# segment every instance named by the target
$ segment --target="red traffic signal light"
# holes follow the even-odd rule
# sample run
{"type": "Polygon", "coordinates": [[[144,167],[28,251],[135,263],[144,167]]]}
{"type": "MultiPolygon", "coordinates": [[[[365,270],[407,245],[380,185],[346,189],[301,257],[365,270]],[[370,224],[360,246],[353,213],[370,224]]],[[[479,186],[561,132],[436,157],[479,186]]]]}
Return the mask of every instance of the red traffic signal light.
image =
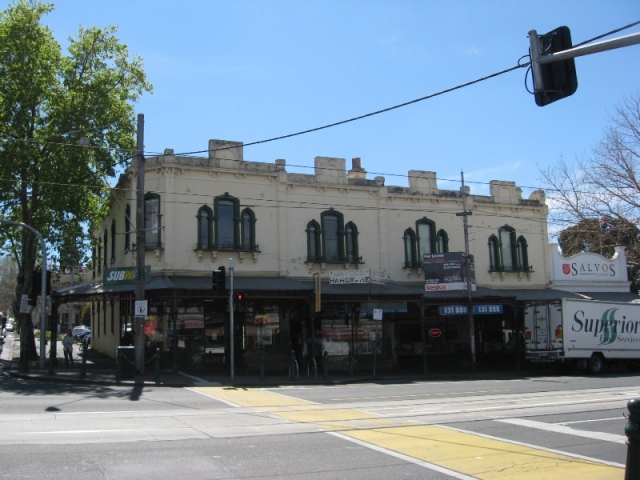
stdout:
{"type": "Polygon", "coordinates": [[[244,299],[244,294],[242,293],[237,293],[235,296],[236,301],[239,302],[243,301],[244,299]]]}

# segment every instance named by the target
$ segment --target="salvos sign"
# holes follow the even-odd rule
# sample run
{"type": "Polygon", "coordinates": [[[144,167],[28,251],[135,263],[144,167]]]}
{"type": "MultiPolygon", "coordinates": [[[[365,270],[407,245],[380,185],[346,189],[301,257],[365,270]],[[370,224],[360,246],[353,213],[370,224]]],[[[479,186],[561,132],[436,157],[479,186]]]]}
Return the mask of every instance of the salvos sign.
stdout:
{"type": "Polygon", "coordinates": [[[554,288],[577,292],[629,292],[625,250],[622,246],[615,247],[615,255],[611,258],[593,253],[582,253],[569,257],[562,256],[557,244],[550,244],[550,250],[552,273],[552,281],[554,288]]]}

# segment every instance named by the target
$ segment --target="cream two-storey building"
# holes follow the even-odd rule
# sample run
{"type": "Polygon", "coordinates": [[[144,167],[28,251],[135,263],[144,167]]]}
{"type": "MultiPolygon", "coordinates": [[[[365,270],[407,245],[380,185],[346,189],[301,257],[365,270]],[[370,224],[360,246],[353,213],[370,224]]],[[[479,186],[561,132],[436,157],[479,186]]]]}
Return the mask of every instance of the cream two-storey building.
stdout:
{"type": "Polygon", "coordinates": [[[393,185],[383,176],[369,178],[359,159],[353,159],[349,167],[343,158],[316,157],[311,173],[290,173],[283,158],[267,163],[244,160],[242,143],[210,140],[207,157],[179,156],[168,148],[163,155],[146,158],[144,176],[144,225],[136,225],[136,168],[128,168],[112,191],[109,215],[95,231],[94,282],[65,293],[92,300],[93,346],[99,350],[114,356],[126,326],[134,323],[136,249],[145,248],[147,315],[144,320],[145,344],[151,351],[159,347],[169,364],[207,369],[229,364],[230,269],[233,265],[233,307],[235,363],[240,372],[255,369],[261,360],[272,370],[285,369],[293,355],[302,371],[326,354],[333,368],[369,369],[375,360],[380,369],[422,369],[426,366],[465,364],[470,357],[472,337],[478,362],[496,361],[496,355],[512,354],[521,316],[518,299],[549,296],[550,263],[548,254],[547,213],[544,191],[535,191],[526,200],[513,181],[491,181],[489,195],[478,195],[468,188],[441,189],[435,171],[410,170],[400,185],[393,185]],[[474,261],[475,281],[470,303],[466,280],[461,276],[465,290],[425,290],[424,254],[465,252],[467,247],[474,261]],[[226,267],[226,291],[212,289],[212,270],[226,267]],[[143,227],[145,246],[136,245],[136,229],[143,227]],[[467,212],[468,244],[465,240],[462,214],[467,212]]]}

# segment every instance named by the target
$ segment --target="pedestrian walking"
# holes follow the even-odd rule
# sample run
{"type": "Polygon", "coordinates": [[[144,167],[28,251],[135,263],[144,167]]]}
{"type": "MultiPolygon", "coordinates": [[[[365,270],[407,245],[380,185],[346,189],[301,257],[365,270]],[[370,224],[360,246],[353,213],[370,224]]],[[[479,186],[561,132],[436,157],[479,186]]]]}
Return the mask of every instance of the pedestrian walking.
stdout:
{"type": "Polygon", "coordinates": [[[62,341],[65,360],[65,365],[69,366],[70,363],[73,367],[73,346],[75,341],[72,335],[72,331],[68,330],[67,334],[62,341]]]}

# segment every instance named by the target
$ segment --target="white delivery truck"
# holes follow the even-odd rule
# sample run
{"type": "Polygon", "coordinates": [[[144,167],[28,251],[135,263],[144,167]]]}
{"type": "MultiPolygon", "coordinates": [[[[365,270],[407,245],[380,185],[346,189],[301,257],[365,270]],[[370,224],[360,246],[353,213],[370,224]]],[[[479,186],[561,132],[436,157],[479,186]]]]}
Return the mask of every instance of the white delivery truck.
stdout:
{"type": "Polygon", "coordinates": [[[616,302],[609,302],[567,298],[554,302],[536,302],[524,304],[524,342],[526,359],[533,362],[554,362],[575,363],[579,368],[588,370],[592,373],[599,373],[607,363],[615,363],[640,364],[640,304],[616,302]]]}

